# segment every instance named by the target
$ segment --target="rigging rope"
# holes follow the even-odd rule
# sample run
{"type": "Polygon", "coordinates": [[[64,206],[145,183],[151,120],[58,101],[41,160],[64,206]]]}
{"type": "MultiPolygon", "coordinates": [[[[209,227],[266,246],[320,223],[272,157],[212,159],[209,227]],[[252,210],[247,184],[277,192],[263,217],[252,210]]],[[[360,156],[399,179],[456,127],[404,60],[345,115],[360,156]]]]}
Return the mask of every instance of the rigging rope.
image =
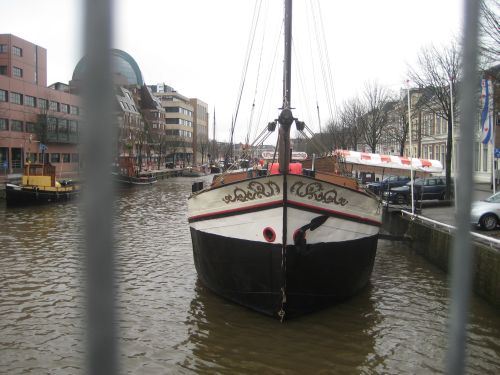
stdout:
{"type": "Polygon", "coordinates": [[[247,72],[253,46],[255,35],[255,30],[257,26],[261,8],[262,0],[255,3],[254,12],[252,19],[251,27],[249,37],[245,59],[245,61],[240,84],[240,88],[236,105],[235,113],[233,117],[232,122],[230,137],[230,142],[229,147],[232,147],[235,127],[237,120],[239,109],[244,88],[246,79],[247,72]]]}
{"type": "MultiPolygon", "coordinates": [[[[279,32],[278,32],[275,45],[273,58],[269,72],[269,73],[262,103],[266,103],[267,94],[271,81],[276,82],[272,78],[275,66],[277,55],[279,48],[278,48],[281,37],[282,31],[284,26],[282,22],[279,32]]],[[[256,124],[260,124],[264,108],[263,105],[260,109],[259,116],[256,124]]],[[[269,115],[271,103],[268,103],[268,107],[267,118],[269,118],[269,115]]],[[[271,91],[271,98],[274,91],[274,84],[271,91]]],[[[256,132],[258,127],[256,127],[254,134],[254,138],[256,132]]]]}
{"type": "Polygon", "coordinates": [[[304,108],[307,115],[308,120],[311,122],[312,117],[311,116],[309,101],[308,100],[306,94],[308,91],[305,84],[304,83],[305,81],[303,77],[302,69],[302,65],[297,55],[297,50],[293,41],[292,39],[292,48],[294,53],[296,64],[295,64],[297,68],[296,69],[298,77],[297,81],[301,89],[297,91],[299,91],[301,95],[304,104],[304,108]]]}
{"type": "Polygon", "coordinates": [[[314,7],[314,3],[312,3],[312,13],[316,39],[320,58],[320,65],[323,78],[324,87],[327,100],[327,104],[330,116],[330,120],[334,120],[334,114],[332,106],[332,101],[336,109],[335,94],[333,86],[333,82],[329,60],[329,57],[326,39],[320,5],[318,1],[316,1],[318,9],[315,13],[314,7]],[[318,23],[316,13],[319,13],[319,21],[318,23]],[[319,24],[320,29],[317,28],[319,24]]]}
{"type": "MultiPolygon", "coordinates": [[[[316,68],[313,60],[312,64],[313,72],[313,79],[315,94],[317,111],[318,115],[318,123],[320,135],[322,133],[321,120],[320,121],[319,110],[318,91],[317,87],[316,78],[316,68]]],[[[308,30],[309,44],[310,56],[313,56],[312,45],[313,45],[312,40],[312,34],[310,24],[308,21],[308,30]]],[[[306,9],[308,13],[313,11],[309,8],[309,2],[306,2],[306,9]]],[[[306,18],[309,19],[309,17],[306,18]]]]}
{"type": "MultiPolygon", "coordinates": [[[[258,65],[257,70],[257,75],[256,79],[255,88],[251,113],[247,129],[247,132],[245,140],[245,144],[248,144],[250,139],[250,134],[252,126],[255,107],[255,102],[257,94],[260,74],[260,69],[261,65],[264,46],[264,40],[266,33],[266,26],[267,16],[268,12],[266,7],[265,15],[266,13],[266,21],[264,21],[264,24],[262,34],[262,39],[258,65]]],[[[265,3],[268,4],[268,2],[265,3]]]]}

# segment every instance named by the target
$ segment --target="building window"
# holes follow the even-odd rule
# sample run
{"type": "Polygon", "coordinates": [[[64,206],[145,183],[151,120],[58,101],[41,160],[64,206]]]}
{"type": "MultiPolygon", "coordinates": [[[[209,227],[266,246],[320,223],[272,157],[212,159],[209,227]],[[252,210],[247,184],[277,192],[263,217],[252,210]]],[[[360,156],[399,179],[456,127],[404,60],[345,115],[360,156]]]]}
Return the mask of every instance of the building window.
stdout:
{"type": "Polygon", "coordinates": [[[49,109],[53,111],[59,111],[59,103],[54,101],[50,101],[49,105],[49,109]]]}
{"type": "Polygon", "coordinates": [[[35,97],[30,96],[26,95],[25,95],[24,99],[24,103],[26,106],[35,107],[36,105],[35,97]]]}
{"type": "Polygon", "coordinates": [[[2,65],[1,67],[0,65],[0,75],[7,75],[7,67],[6,65],[2,65]]]}
{"type": "Polygon", "coordinates": [[[0,118],[0,131],[7,131],[8,129],[8,120],[6,119],[0,118]]]}
{"type": "Polygon", "coordinates": [[[16,56],[22,57],[23,56],[22,52],[22,48],[20,48],[16,46],[12,46],[12,53],[16,56]]]}
{"type": "Polygon", "coordinates": [[[41,162],[48,163],[49,161],[49,154],[47,153],[38,153],[38,158],[39,162],[41,162]],[[45,156],[42,156],[43,155],[45,156]]]}
{"type": "Polygon", "coordinates": [[[11,92],[10,95],[10,102],[16,104],[22,104],[22,95],[18,93],[11,92]]]}
{"type": "Polygon", "coordinates": [[[26,132],[30,133],[34,133],[35,131],[35,123],[30,122],[26,122],[25,124],[26,132]]]}
{"type": "Polygon", "coordinates": [[[77,130],[78,124],[76,120],[69,120],[69,133],[72,134],[77,134],[77,130]]]}
{"type": "Polygon", "coordinates": [[[63,153],[62,156],[62,162],[65,163],[69,163],[70,161],[70,154],[68,153],[63,153]]]}
{"type": "Polygon", "coordinates": [[[71,105],[70,108],[70,114],[74,115],[78,115],[78,107],[76,106],[71,105]]]}
{"type": "Polygon", "coordinates": [[[48,107],[48,101],[45,99],[40,99],[40,98],[37,100],[38,108],[45,109],[49,108],[48,107]]]}
{"type": "Polygon", "coordinates": [[[23,132],[23,125],[22,121],[16,120],[11,120],[10,123],[10,130],[16,132],[23,132]]]}
{"type": "Polygon", "coordinates": [[[13,69],[13,76],[18,77],[23,77],[23,69],[19,68],[14,66],[13,69]]]}
{"type": "Polygon", "coordinates": [[[65,119],[59,119],[58,121],[59,127],[59,131],[66,132],[68,128],[68,121],[65,119]]]}
{"type": "Polygon", "coordinates": [[[58,138],[61,140],[68,140],[68,121],[65,119],[58,119],[58,138]]]}
{"type": "Polygon", "coordinates": [[[48,117],[47,120],[47,132],[52,133],[56,133],[57,129],[57,119],[53,117],[48,117]]]}
{"type": "Polygon", "coordinates": [[[60,106],[60,111],[64,113],[69,113],[69,105],[61,103],[60,106]]]}
{"type": "Polygon", "coordinates": [[[53,163],[59,163],[60,161],[60,153],[51,153],[50,156],[50,162],[53,163]]]}
{"type": "Polygon", "coordinates": [[[8,46],[5,44],[0,44],[0,53],[6,53],[8,49],[8,46]]]}
{"type": "Polygon", "coordinates": [[[8,98],[7,91],[3,90],[0,90],[0,102],[6,102],[8,98]]]}

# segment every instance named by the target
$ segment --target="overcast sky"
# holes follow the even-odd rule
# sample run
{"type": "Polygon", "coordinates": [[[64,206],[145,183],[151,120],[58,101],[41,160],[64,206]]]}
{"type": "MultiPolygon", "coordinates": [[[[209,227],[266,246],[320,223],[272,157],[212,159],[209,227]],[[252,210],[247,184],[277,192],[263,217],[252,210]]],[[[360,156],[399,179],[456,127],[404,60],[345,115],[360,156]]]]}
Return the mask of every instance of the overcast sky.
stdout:
{"type": "MultiPolygon", "coordinates": [[[[365,82],[375,81],[395,91],[404,86],[408,64],[413,65],[419,49],[432,43],[438,46],[447,44],[460,35],[463,1],[455,0],[295,0],[294,5],[293,32],[294,37],[292,96],[294,115],[306,121],[309,127],[317,131],[319,126],[316,102],[319,106],[319,117],[323,127],[338,104],[362,92],[365,82]],[[329,57],[328,64],[321,66],[320,53],[329,57]],[[323,36],[327,47],[319,50],[316,46],[323,36]],[[326,85],[329,95],[325,90],[325,79],[334,85],[326,85]]],[[[212,133],[213,112],[215,107],[218,140],[228,140],[231,119],[235,111],[254,11],[260,0],[115,0],[114,47],[129,53],[137,62],[148,85],[165,82],[185,96],[199,98],[208,104],[210,115],[210,137],[212,133]]],[[[15,35],[48,49],[48,82],[68,82],[82,53],[82,0],[2,0],[0,32],[15,35]]],[[[283,16],[283,2],[279,0],[262,0],[245,87],[237,122],[236,141],[243,141],[251,124],[250,139],[270,121],[276,119],[281,102],[283,46],[279,37],[283,16]],[[255,100],[253,118],[250,111],[255,100]]]]}

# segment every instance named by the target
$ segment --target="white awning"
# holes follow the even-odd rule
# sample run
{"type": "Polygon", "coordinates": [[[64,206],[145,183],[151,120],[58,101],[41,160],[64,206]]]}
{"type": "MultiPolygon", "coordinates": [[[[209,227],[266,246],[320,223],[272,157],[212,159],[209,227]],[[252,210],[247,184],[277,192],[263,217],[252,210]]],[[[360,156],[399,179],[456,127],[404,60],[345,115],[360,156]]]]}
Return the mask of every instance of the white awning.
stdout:
{"type": "Polygon", "coordinates": [[[345,150],[336,150],[335,154],[344,158],[345,162],[349,164],[357,164],[357,165],[374,167],[386,169],[396,169],[409,171],[413,169],[414,171],[428,173],[440,173],[444,170],[442,164],[439,160],[427,159],[410,158],[391,155],[385,155],[345,150]]]}

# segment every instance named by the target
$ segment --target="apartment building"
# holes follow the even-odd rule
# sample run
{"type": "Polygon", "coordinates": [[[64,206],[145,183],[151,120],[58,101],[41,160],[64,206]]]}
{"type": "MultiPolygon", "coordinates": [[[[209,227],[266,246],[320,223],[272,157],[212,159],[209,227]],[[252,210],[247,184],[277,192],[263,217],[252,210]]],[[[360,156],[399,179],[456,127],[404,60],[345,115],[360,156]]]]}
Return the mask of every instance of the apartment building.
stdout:
{"type": "Polygon", "coordinates": [[[194,109],[193,114],[193,164],[206,163],[208,160],[208,150],[209,146],[208,129],[209,120],[208,105],[204,102],[197,98],[193,98],[189,100],[194,109]]]}
{"type": "Polygon", "coordinates": [[[193,122],[195,109],[189,98],[182,95],[174,89],[163,83],[157,85],[149,86],[154,96],[158,98],[165,111],[166,134],[167,140],[168,158],[168,162],[178,164],[191,164],[193,161],[194,123],[193,122]]]}
{"type": "Polygon", "coordinates": [[[59,174],[63,175],[78,172],[80,159],[78,146],[80,119],[80,97],[70,94],[68,85],[57,83],[47,87],[47,50],[30,42],[11,34],[0,34],[0,175],[21,172],[25,161],[40,162],[44,160],[53,164],[59,174]]]}

